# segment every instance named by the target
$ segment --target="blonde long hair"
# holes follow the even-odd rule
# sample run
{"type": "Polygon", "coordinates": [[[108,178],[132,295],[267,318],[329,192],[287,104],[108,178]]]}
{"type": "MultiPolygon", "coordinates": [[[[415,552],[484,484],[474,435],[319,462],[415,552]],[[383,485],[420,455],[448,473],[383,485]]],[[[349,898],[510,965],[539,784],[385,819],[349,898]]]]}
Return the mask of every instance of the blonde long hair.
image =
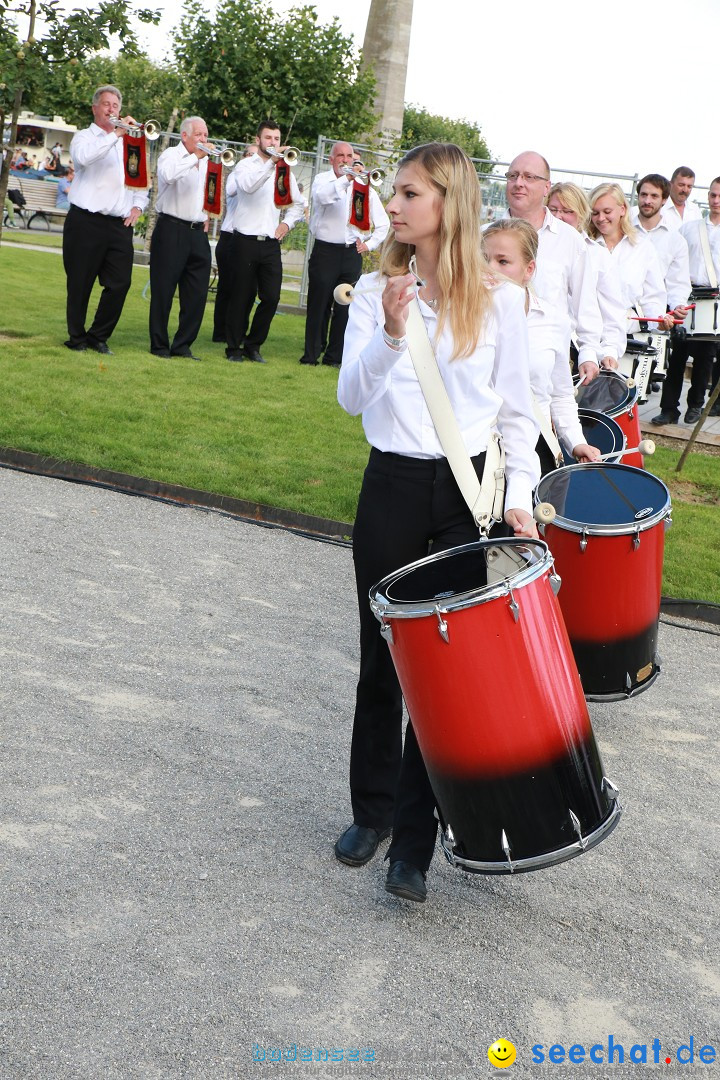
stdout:
{"type": "MultiPolygon", "coordinates": [[[[636,229],[630,221],[629,213],[630,208],[622,188],[617,183],[605,183],[596,186],[590,194],[589,199],[592,211],[597,200],[608,195],[614,199],[619,207],[625,206],[625,214],[620,220],[620,227],[623,234],[635,245],[638,241],[638,234],[636,229]]],[[[592,239],[598,239],[601,235],[593,223],[591,218],[588,231],[592,239]]]]}
{"type": "Polygon", "coordinates": [[[561,204],[577,215],[578,220],[577,231],[582,232],[587,231],[590,220],[591,208],[584,190],[576,184],[569,182],[563,182],[552,185],[546,200],[546,206],[552,197],[556,196],[561,204]]]}
{"type": "MultiPolygon", "coordinates": [[[[408,152],[399,163],[398,170],[411,163],[417,167],[443,200],[439,232],[437,278],[441,296],[438,311],[438,337],[448,321],[454,338],[453,359],[470,356],[477,347],[491,308],[488,267],[481,253],[481,189],[473,164],[463,150],[451,143],[429,143],[417,147],[408,152]]],[[[386,239],[381,252],[380,273],[391,277],[408,273],[409,261],[415,250],[414,245],[399,243],[391,232],[386,239]]]]}

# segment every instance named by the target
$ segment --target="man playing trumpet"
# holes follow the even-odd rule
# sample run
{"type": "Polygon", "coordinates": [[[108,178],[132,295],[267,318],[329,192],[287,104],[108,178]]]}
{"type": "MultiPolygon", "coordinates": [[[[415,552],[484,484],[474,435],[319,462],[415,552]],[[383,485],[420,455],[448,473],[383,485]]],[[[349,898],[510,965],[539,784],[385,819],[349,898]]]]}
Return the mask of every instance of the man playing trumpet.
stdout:
{"type": "Polygon", "coordinates": [[[150,341],[152,354],[159,357],[178,356],[199,360],[192,352],[192,346],[198,335],[203,318],[210,280],[211,254],[208,237],[208,217],[203,209],[208,152],[216,149],[209,143],[205,121],[196,116],[184,119],[180,130],[181,142],[165,150],[157,160],[158,195],[156,204],[159,214],[151,243],[150,268],[151,301],[150,308],[150,341]],[[176,288],[179,292],[180,307],[178,328],[170,345],[167,325],[176,288]]]}
{"type": "Polygon", "coordinates": [[[330,170],[317,174],[312,186],[312,208],[310,228],[315,240],[309,263],[309,280],[304,351],[300,364],[315,365],[324,351],[323,365],[340,367],[349,307],[333,303],[333,292],[340,283],[355,284],[362,272],[362,254],[380,247],[389,229],[389,219],[376,192],[369,184],[371,232],[363,233],[350,222],[352,190],[354,177],[363,173],[363,165],[356,160],[352,146],[345,142],[334,143],[329,156],[330,170]]]}
{"type": "Polygon", "coordinates": [[[240,161],[228,178],[226,188],[227,198],[238,196],[233,222],[233,258],[236,269],[232,301],[228,307],[226,357],[233,361],[249,360],[264,363],[260,350],[268,335],[270,326],[279,302],[282,282],[280,243],[294,225],[304,217],[304,203],[296,182],[288,168],[276,168],[287,148],[280,146],[281,132],[275,121],[268,119],[260,124],[257,131],[257,153],[240,161]],[[257,294],[259,301],[249,329],[250,315],[257,294]]]}
{"type": "MultiPolygon", "coordinates": [[[[92,102],[93,124],[75,134],[71,143],[70,152],[75,168],[75,176],[68,196],[70,205],[63,232],[63,259],[67,282],[67,313],[68,339],[64,344],[74,351],[84,351],[89,348],[102,354],[110,354],[107,342],[119,320],[131,282],[133,259],[133,227],[147,204],[147,191],[125,187],[122,131],[116,124],[122,108],[122,94],[115,86],[107,85],[96,89],[92,102]],[[96,279],[104,287],[92,324],[86,332],[85,324],[90,297],[96,279]]],[[[126,126],[139,126],[129,114],[120,121],[126,126]]]]}

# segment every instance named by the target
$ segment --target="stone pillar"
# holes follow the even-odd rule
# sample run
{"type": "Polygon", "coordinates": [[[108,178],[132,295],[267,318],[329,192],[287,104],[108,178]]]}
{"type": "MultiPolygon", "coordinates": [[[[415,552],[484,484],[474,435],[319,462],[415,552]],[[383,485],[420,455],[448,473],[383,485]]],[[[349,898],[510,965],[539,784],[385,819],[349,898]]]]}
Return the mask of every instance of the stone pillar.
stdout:
{"type": "Polygon", "coordinates": [[[377,81],[375,109],[379,116],[375,134],[397,137],[402,131],[405,89],[413,6],[413,0],[371,0],[363,48],[363,63],[373,67],[377,81]]]}

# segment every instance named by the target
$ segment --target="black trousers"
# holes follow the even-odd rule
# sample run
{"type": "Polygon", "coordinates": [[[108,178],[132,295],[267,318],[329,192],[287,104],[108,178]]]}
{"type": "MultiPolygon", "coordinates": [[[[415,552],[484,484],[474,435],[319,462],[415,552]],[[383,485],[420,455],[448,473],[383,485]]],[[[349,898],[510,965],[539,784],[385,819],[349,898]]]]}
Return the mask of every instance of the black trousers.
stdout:
{"type": "Polygon", "coordinates": [[[334,304],[333,293],[337,286],[344,283],[355,284],[362,272],[362,256],[355,247],[315,240],[309,263],[309,278],[303,361],[316,361],[324,351],[327,363],[341,363],[345,332],[350,308],[345,305],[334,304]]]}
{"type": "Polygon", "coordinates": [[[693,356],[691,383],[687,396],[687,407],[702,409],[713,363],[718,354],[718,345],[714,342],[703,342],[687,338],[673,343],[669,360],[667,373],[664,381],[660,404],[661,410],[668,412],[678,412],[686,364],[689,356],[693,356]]]}
{"type": "Polygon", "coordinates": [[[150,268],[151,297],[149,325],[151,351],[155,353],[169,351],[174,355],[188,355],[201,327],[208,293],[211,265],[211,254],[207,233],[202,229],[191,229],[190,224],[160,213],[151,241],[150,268]],[[178,329],[169,347],[168,325],[173,299],[177,288],[180,305],[178,329]]]}
{"type": "MultiPolygon", "coordinates": [[[[402,747],[402,695],[388,646],[381,637],[378,622],[370,610],[368,592],[383,576],[427,554],[477,540],[480,536],[445,459],[421,460],[372,449],[364,476],[353,534],[353,551],[360,619],[360,668],[351,749],[350,782],[353,819],[356,824],[381,830],[393,826],[393,838],[388,857],[393,861],[402,859],[426,871],[432,858],[436,837],[435,800],[411,723],[406,728],[404,753],[402,747]]],[[[472,459],[477,473],[481,476],[485,454],[472,459]]]]}
{"type": "Polygon", "coordinates": [[[131,285],[133,258],[133,228],[123,225],[123,219],[86,211],[71,206],[65,221],[63,233],[63,260],[67,281],[67,324],[70,344],[103,343],[110,337],[121,315],[125,299],[131,285]],[[89,330],[84,330],[90,298],[96,279],[103,289],[95,316],[89,330]]]}
{"type": "Polygon", "coordinates": [[[282,265],[279,241],[272,237],[262,240],[235,232],[232,241],[232,250],[235,267],[235,276],[231,301],[229,306],[226,327],[227,354],[238,351],[244,346],[249,349],[258,350],[267,338],[280,298],[282,279],[282,265]],[[260,300],[248,331],[248,326],[256,294],[260,300]]]}
{"type": "Polygon", "coordinates": [[[235,261],[233,257],[233,234],[227,231],[221,231],[215,250],[215,258],[217,269],[217,285],[215,297],[214,314],[213,341],[226,341],[226,326],[228,306],[231,299],[234,285],[235,267],[235,261]]]}

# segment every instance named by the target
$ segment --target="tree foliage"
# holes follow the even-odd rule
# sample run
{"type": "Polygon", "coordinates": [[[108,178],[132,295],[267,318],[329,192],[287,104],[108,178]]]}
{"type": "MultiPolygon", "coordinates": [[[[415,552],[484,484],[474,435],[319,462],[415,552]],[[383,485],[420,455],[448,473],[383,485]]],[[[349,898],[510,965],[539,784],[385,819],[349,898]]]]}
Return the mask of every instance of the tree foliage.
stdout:
{"type": "Polygon", "coordinates": [[[319,23],[316,11],[310,6],[298,7],[280,16],[261,0],[220,0],[215,17],[206,13],[203,0],[188,0],[174,40],[175,54],[193,112],[203,116],[215,136],[244,141],[251,139],[259,122],[270,115],[278,121],[284,136],[292,122],[291,141],[306,149],[314,145],[320,133],[352,140],[374,127],[373,103],[375,82],[372,72],[360,69],[351,38],[343,35],[337,18],[324,25],[319,23]]]}
{"type": "Polygon", "coordinates": [[[402,142],[404,146],[412,146],[434,141],[452,142],[458,145],[472,158],[490,160],[491,154],[478,125],[466,119],[456,120],[430,113],[426,109],[410,105],[405,108],[403,122],[402,142]]]}

